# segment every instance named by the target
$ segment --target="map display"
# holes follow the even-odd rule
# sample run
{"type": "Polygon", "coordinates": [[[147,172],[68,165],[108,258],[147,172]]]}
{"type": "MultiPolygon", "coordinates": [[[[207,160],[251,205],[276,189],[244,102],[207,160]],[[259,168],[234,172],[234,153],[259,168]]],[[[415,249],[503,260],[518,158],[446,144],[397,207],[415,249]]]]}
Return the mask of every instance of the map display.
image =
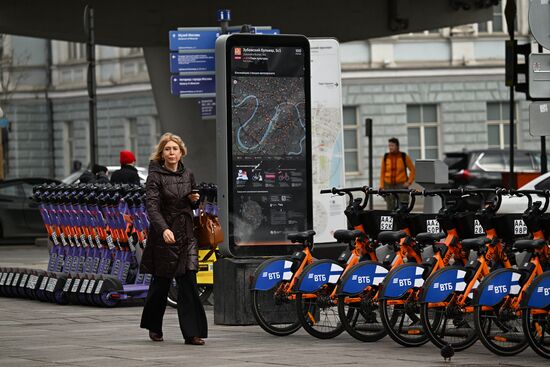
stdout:
{"type": "Polygon", "coordinates": [[[335,187],[345,187],[342,103],[339,45],[335,39],[310,39],[311,65],[311,108],[312,130],[312,177],[313,199],[313,228],[316,232],[316,243],[327,243],[334,242],[333,234],[335,230],[348,227],[344,211],[346,204],[345,197],[319,194],[320,190],[335,187]]]}
{"type": "Polygon", "coordinates": [[[231,106],[230,129],[231,159],[230,168],[232,196],[229,204],[232,215],[230,237],[235,246],[272,246],[291,245],[286,238],[287,233],[311,228],[311,184],[308,180],[311,153],[310,128],[306,111],[305,66],[306,58],[304,49],[296,46],[273,47],[257,46],[234,47],[230,49],[231,66],[230,70],[231,106]]]}

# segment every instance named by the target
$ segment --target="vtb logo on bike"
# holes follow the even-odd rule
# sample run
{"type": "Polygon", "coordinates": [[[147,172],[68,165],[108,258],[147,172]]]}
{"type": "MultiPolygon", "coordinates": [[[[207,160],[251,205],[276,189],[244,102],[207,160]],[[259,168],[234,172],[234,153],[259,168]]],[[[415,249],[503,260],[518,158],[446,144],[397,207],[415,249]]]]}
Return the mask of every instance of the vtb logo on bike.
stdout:
{"type": "Polygon", "coordinates": [[[325,274],[316,274],[310,273],[308,276],[309,279],[313,279],[316,282],[326,282],[327,280],[327,278],[325,274]]]}
{"type": "Polygon", "coordinates": [[[400,288],[401,287],[408,286],[412,286],[413,284],[412,279],[408,278],[401,279],[397,278],[394,278],[393,280],[393,284],[398,284],[400,288]]]}
{"type": "Polygon", "coordinates": [[[438,289],[443,292],[443,291],[454,290],[453,283],[449,282],[445,283],[439,283],[435,282],[433,286],[434,289],[438,289]]]}
{"type": "Polygon", "coordinates": [[[550,296],[550,288],[549,288],[542,287],[542,286],[537,288],[537,293],[541,293],[545,296],[550,296]]]}
{"type": "Polygon", "coordinates": [[[372,281],[371,280],[370,276],[363,276],[353,275],[352,278],[353,281],[357,281],[358,284],[368,284],[372,281]]]}
{"type": "Polygon", "coordinates": [[[262,275],[263,278],[267,278],[270,280],[274,280],[281,279],[281,274],[278,272],[263,272],[262,275]]]}
{"type": "Polygon", "coordinates": [[[488,285],[488,291],[496,294],[507,293],[508,291],[507,286],[505,285],[488,285]]]}

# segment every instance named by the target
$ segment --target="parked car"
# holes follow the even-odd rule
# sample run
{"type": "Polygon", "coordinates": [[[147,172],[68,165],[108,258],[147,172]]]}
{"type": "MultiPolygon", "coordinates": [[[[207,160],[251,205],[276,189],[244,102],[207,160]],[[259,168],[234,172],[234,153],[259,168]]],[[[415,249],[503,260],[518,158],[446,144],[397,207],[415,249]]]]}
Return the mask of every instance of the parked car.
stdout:
{"type": "MultiPolygon", "coordinates": [[[[451,186],[455,187],[462,186],[468,186],[484,188],[499,187],[503,187],[502,174],[509,172],[509,150],[503,149],[491,149],[487,150],[476,150],[457,152],[446,152],[444,162],[449,166],[449,178],[451,186]]],[[[540,152],[529,150],[516,150],[514,157],[514,172],[540,172],[540,152]]]]}
{"type": "Polygon", "coordinates": [[[32,200],[32,190],[33,186],[45,183],[62,183],[56,179],[42,178],[20,178],[16,179],[5,180],[0,182],[0,238],[33,238],[47,236],[46,231],[38,208],[38,204],[32,200]]]}
{"type": "MultiPolygon", "coordinates": [[[[527,197],[504,196],[498,213],[522,213],[527,209],[528,201],[527,197]]],[[[546,190],[550,189],[550,172],[538,177],[523,186],[518,189],[522,190],[546,190]]],[[[535,201],[540,201],[544,204],[545,199],[536,195],[531,195],[534,202],[535,201]]],[[[547,209],[547,212],[550,212],[550,209],[547,209]]]]}
{"type": "MultiPolygon", "coordinates": [[[[86,170],[79,170],[62,179],[62,183],[69,184],[79,183],[79,179],[82,174],[86,170]]],[[[140,179],[140,183],[143,185],[145,184],[148,174],[148,169],[143,167],[135,166],[138,171],[138,175],[140,179]]],[[[112,173],[120,168],[120,166],[107,166],[108,171],[107,175],[110,179],[112,173]]]]}

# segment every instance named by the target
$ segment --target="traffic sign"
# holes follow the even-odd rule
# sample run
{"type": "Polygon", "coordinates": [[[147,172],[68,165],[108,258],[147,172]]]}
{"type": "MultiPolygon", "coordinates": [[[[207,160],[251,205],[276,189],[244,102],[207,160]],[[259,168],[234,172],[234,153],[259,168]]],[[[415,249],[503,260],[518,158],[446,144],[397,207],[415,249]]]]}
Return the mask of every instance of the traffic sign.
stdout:
{"type": "Polygon", "coordinates": [[[529,109],[529,120],[530,136],[550,136],[550,101],[541,101],[537,102],[531,102],[529,109]]]}
{"type": "Polygon", "coordinates": [[[529,85],[529,95],[533,98],[539,98],[550,99],[550,54],[532,53],[529,57],[529,69],[528,73],[529,85]]]}

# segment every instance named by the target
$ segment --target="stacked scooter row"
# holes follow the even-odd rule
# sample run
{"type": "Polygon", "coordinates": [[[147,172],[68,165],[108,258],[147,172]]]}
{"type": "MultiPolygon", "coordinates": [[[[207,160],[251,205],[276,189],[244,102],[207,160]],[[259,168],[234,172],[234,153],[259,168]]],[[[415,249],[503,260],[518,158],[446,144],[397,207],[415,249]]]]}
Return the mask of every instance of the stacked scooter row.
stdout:
{"type": "Polygon", "coordinates": [[[492,352],[502,355],[512,355],[520,352],[530,345],[540,355],[550,359],[550,248],[548,240],[550,233],[550,218],[546,213],[550,198],[549,191],[508,191],[500,189],[411,191],[407,190],[374,190],[365,187],[324,190],[325,193],[350,196],[345,213],[353,229],[338,230],[333,234],[337,241],[350,244],[338,260],[315,260],[310,253],[314,243],[314,231],[289,234],[288,239],[301,246],[301,250],[288,257],[267,260],[257,269],[252,287],[252,307],[257,321],[264,330],[275,335],[289,335],[302,327],[313,336],[324,339],[335,337],[344,331],[363,342],[374,342],[388,335],[399,344],[409,347],[419,346],[429,341],[441,348],[443,353],[465,350],[479,340],[492,352]],[[393,212],[364,211],[370,195],[395,195],[397,200],[402,194],[409,195],[409,207],[397,206],[393,212]],[[440,196],[443,208],[436,214],[411,214],[416,196],[440,196]],[[527,205],[524,214],[497,215],[503,195],[523,196],[527,205]],[[476,212],[467,209],[471,199],[481,204],[476,212]],[[364,192],[364,198],[354,198],[352,192],[364,192]]]}
{"type": "Polygon", "coordinates": [[[34,187],[33,198],[38,204],[49,237],[52,243],[47,270],[20,268],[0,268],[0,296],[22,297],[61,304],[76,303],[112,307],[122,300],[130,298],[142,298],[146,297],[151,275],[139,273],[139,261],[146,242],[149,223],[144,206],[144,191],[141,187],[129,185],[78,185],[50,184],[34,187]]]}

